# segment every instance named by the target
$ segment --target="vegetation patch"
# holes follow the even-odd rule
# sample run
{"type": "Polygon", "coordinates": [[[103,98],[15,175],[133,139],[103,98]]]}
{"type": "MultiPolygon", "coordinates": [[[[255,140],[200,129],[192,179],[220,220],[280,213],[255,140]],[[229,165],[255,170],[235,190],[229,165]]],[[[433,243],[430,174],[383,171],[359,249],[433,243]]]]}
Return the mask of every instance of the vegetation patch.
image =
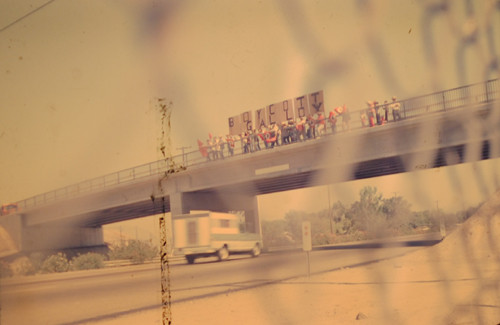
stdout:
{"type": "Polygon", "coordinates": [[[70,264],[65,254],[61,253],[57,253],[57,254],[47,257],[42,264],[40,270],[41,273],[67,272],[70,268],[70,264]]]}
{"type": "Polygon", "coordinates": [[[338,200],[331,208],[315,213],[308,213],[301,211],[289,211],[282,220],[262,221],[262,231],[264,246],[268,248],[290,246],[300,246],[302,242],[302,221],[311,221],[312,239],[312,244],[317,246],[380,238],[384,238],[439,231],[442,223],[448,229],[452,229],[458,224],[463,222],[476,212],[479,206],[455,213],[445,213],[440,210],[413,211],[409,202],[401,196],[393,196],[389,198],[384,198],[382,193],[378,192],[376,187],[367,186],[360,191],[358,200],[347,206],[338,200]]]}
{"type": "Polygon", "coordinates": [[[70,267],[71,270],[80,270],[99,269],[104,267],[104,261],[106,257],[104,255],[96,253],[87,253],[85,254],[79,255],[75,257],[71,260],[70,267]]]}
{"type": "Polygon", "coordinates": [[[148,242],[136,240],[129,240],[124,243],[117,246],[112,246],[109,255],[110,260],[114,260],[127,259],[136,264],[144,263],[145,261],[150,260],[158,256],[159,254],[158,248],[154,246],[148,242]]]}

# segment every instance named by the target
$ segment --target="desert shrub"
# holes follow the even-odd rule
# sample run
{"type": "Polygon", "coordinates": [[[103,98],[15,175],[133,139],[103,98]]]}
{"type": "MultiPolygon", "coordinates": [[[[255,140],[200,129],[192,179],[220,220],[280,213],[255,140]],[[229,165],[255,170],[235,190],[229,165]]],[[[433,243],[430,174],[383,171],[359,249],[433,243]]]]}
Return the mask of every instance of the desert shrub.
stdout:
{"type": "Polygon", "coordinates": [[[30,254],[29,259],[29,261],[30,261],[33,273],[32,274],[38,273],[40,270],[43,262],[46,257],[47,256],[43,254],[38,252],[37,252],[30,254]]]}
{"type": "Polygon", "coordinates": [[[356,230],[354,230],[350,232],[351,233],[340,235],[336,235],[334,238],[334,243],[339,244],[339,243],[343,243],[354,242],[368,239],[367,233],[362,231],[356,230]]]}
{"type": "Polygon", "coordinates": [[[22,256],[9,263],[14,275],[19,275],[24,276],[33,275],[39,272],[43,261],[45,257],[44,255],[38,252],[29,254],[29,256],[22,256]]]}
{"type": "Polygon", "coordinates": [[[0,278],[2,278],[9,277],[13,275],[13,273],[8,263],[4,261],[0,261],[0,278]]]}
{"type": "Polygon", "coordinates": [[[335,238],[336,236],[330,233],[326,232],[316,232],[312,234],[312,245],[324,245],[331,244],[335,242],[335,238]]]}
{"type": "Polygon", "coordinates": [[[61,253],[57,253],[57,254],[47,257],[42,264],[40,270],[43,274],[44,273],[65,272],[69,270],[69,262],[65,254],[61,253]]]}
{"type": "Polygon", "coordinates": [[[76,256],[71,260],[70,265],[70,270],[83,270],[96,269],[103,268],[104,264],[105,256],[101,254],[95,253],[88,253],[76,256]]]}
{"type": "Polygon", "coordinates": [[[37,274],[38,270],[33,264],[30,259],[29,259],[25,257],[23,258],[18,260],[13,264],[14,274],[19,275],[25,276],[28,275],[32,275],[37,274]]]}
{"type": "Polygon", "coordinates": [[[129,259],[133,263],[142,263],[147,260],[150,260],[158,255],[158,249],[152,245],[148,242],[136,240],[130,240],[124,244],[117,246],[112,247],[108,257],[112,260],[121,259],[129,259]]]}

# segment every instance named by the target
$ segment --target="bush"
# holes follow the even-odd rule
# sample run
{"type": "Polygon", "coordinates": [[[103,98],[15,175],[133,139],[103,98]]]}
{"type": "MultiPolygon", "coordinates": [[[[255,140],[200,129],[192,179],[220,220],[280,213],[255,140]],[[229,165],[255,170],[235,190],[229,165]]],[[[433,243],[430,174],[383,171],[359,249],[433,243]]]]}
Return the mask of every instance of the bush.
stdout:
{"type": "Polygon", "coordinates": [[[30,254],[29,259],[35,271],[35,273],[40,271],[41,267],[43,262],[46,257],[44,254],[37,252],[30,254]]]}
{"type": "Polygon", "coordinates": [[[23,276],[36,274],[38,270],[33,264],[31,260],[25,257],[23,258],[18,260],[14,263],[13,264],[14,273],[17,275],[21,275],[23,276]]]}
{"type": "Polygon", "coordinates": [[[37,253],[32,253],[28,256],[21,256],[15,259],[10,263],[10,267],[14,275],[18,275],[23,276],[33,275],[39,272],[44,258],[43,254],[35,252],[37,253]]]}
{"type": "Polygon", "coordinates": [[[285,220],[274,220],[270,221],[264,220],[262,222],[262,235],[264,247],[268,248],[272,247],[287,246],[293,246],[295,243],[293,239],[291,234],[287,230],[287,224],[285,220]]]}
{"type": "Polygon", "coordinates": [[[4,262],[5,261],[0,261],[0,278],[2,278],[9,277],[13,275],[13,273],[8,263],[4,262]]]}
{"type": "Polygon", "coordinates": [[[44,273],[65,272],[69,270],[69,262],[65,254],[61,253],[57,253],[59,254],[49,256],[47,259],[45,259],[41,266],[40,272],[44,273]]]}
{"type": "Polygon", "coordinates": [[[86,253],[88,254],[79,255],[73,258],[70,263],[70,270],[83,270],[96,269],[103,268],[104,264],[105,256],[101,254],[95,253],[86,253]]]}
{"type": "Polygon", "coordinates": [[[142,263],[147,260],[150,260],[158,255],[158,249],[147,242],[136,240],[130,240],[125,244],[111,248],[111,252],[109,253],[109,257],[111,260],[122,259],[129,259],[133,263],[142,263]]]}

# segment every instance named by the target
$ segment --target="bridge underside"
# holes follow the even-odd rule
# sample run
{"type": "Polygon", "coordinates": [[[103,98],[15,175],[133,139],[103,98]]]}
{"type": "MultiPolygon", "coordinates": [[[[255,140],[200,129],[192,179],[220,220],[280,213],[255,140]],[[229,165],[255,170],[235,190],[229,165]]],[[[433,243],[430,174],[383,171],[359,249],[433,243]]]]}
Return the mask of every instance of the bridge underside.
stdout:
{"type": "MultiPolygon", "coordinates": [[[[177,194],[153,198],[149,197],[141,201],[109,208],[76,216],[70,224],[82,227],[97,227],[107,224],[153,215],[172,212],[177,213],[187,213],[191,210],[212,210],[216,211],[247,210],[249,215],[256,209],[253,201],[255,196],[260,195],[330,184],[338,182],[376,177],[407,172],[417,170],[449,166],[466,162],[466,145],[455,145],[432,152],[432,164],[409,165],[408,161],[413,161],[412,156],[426,155],[428,153],[414,153],[406,155],[387,157],[361,162],[349,167],[349,174],[337,175],[330,175],[326,172],[319,172],[315,170],[264,178],[232,185],[177,194]]],[[[484,141],[481,145],[480,160],[498,158],[498,155],[492,157],[492,152],[500,152],[500,150],[492,151],[490,141],[484,141]]]]}

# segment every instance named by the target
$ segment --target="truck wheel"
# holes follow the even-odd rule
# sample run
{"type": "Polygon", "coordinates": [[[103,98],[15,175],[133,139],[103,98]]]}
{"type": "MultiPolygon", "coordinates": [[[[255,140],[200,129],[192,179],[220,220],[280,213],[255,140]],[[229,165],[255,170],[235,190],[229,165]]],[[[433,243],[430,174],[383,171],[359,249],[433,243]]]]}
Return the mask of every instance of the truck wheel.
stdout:
{"type": "Polygon", "coordinates": [[[261,249],[259,244],[257,242],[254,247],[253,247],[251,251],[251,255],[252,257],[256,257],[260,255],[261,253],[261,249]]]}
{"type": "Polygon", "coordinates": [[[220,261],[228,259],[229,255],[229,252],[226,246],[225,246],[221,248],[217,251],[218,260],[220,261]]]}
{"type": "Polygon", "coordinates": [[[195,260],[195,257],[193,256],[186,256],[187,263],[189,264],[193,264],[195,260]]]}

